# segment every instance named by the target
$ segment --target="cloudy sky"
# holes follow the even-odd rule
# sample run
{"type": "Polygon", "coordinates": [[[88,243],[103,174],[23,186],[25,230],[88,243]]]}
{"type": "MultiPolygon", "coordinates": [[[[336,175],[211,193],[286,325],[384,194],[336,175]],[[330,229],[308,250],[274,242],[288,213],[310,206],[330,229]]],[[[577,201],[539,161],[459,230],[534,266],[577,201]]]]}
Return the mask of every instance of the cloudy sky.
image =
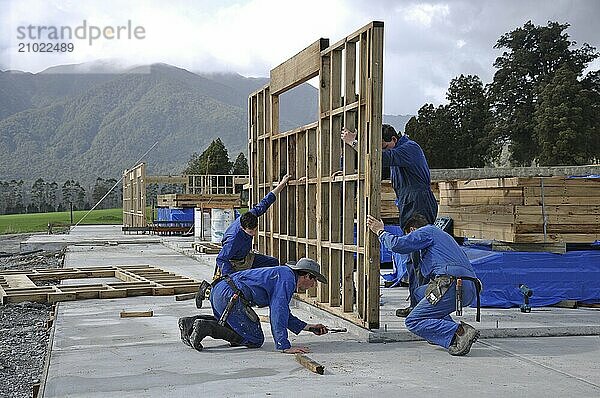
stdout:
{"type": "MultiPolygon", "coordinates": [[[[501,53],[492,47],[502,34],[522,25],[528,20],[545,25],[548,20],[571,23],[568,32],[573,40],[600,48],[600,0],[448,0],[444,1],[342,0],[213,0],[0,0],[0,68],[37,72],[54,65],[87,62],[102,59],[117,60],[125,65],[164,62],[190,70],[203,72],[222,71],[236,72],[245,76],[268,76],[270,70],[320,37],[329,38],[332,44],[373,20],[380,20],[385,22],[384,77],[384,114],[413,114],[426,102],[437,104],[443,103],[449,80],[460,74],[478,74],[486,84],[494,74],[493,61],[501,53]],[[19,46],[45,41],[31,38],[27,26],[66,26],[74,29],[82,25],[85,19],[87,27],[87,39],[73,39],[74,51],[61,54],[18,52],[19,46]],[[143,27],[143,39],[127,38],[127,30],[121,30],[121,39],[98,39],[89,44],[90,27],[107,28],[109,36],[129,23],[134,27],[143,27]]],[[[600,61],[596,60],[591,68],[598,69],[600,61]]]]}

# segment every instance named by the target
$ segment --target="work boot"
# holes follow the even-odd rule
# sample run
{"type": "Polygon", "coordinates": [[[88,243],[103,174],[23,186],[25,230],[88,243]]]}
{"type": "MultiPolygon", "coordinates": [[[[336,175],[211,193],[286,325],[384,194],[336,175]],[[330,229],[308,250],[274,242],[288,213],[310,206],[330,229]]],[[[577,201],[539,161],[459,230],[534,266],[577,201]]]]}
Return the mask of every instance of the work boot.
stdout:
{"type": "Polygon", "coordinates": [[[195,302],[196,306],[198,309],[202,308],[203,299],[208,298],[207,291],[208,293],[210,292],[210,288],[211,286],[207,281],[203,280],[200,285],[198,291],[195,296],[195,302]]]}
{"type": "Polygon", "coordinates": [[[190,336],[193,330],[194,322],[198,319],[213,320],[217,319],[212,315],[198,315],[191,317],[183,317],[178,319],[178,324],[180,331],[180,337],[182,342],[190,347],[192,347],[190,340],[190,336]]]}
{"type": "Polygon", "coordinates": [[[412,307],[407,307],[405,308],[401,308],[396,310],[396,316],[399,317],[404,318],[408,316],[413,309],[412,307]]]}
{"type": "Polygon", "coordinates": [[[448,351],[450,355],[457,356],[463,356],[467,354],[470,350],[473,343],[478,339],[480,335],[480,331],[479,331],[470,325],[462,321],[461,322],[459,327],[462,327],[463,333],[458,335],[458,330],[454,337],[452,344],[449,346],[448,351]]]}
{"type": "Polygon", "coordinates": [[[190,342],[193,348],[201,352],[203,348],[201,342],[205,337],[209,336],[215,339],[219,339],[227,341],[233,346],[237,346],[241,345],[243,338],[231,329],[224,326],[219,325],[216,320],[197,319],[194,322],[193,330],[190,336],[190,342]]]}

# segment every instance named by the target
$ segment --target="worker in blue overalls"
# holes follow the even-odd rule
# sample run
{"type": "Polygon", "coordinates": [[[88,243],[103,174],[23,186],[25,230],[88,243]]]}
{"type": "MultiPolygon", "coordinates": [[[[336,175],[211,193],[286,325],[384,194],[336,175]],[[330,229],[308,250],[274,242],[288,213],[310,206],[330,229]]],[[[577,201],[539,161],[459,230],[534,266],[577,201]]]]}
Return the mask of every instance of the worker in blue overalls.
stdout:
{"type": "Polygon", "coordinates": [[[460,300],[460,307],[470,305],[477,297],[478,311],[477,320],[479,320],[479,294],[481,286],[465,253],[450,235],[429,223],[422,215],[416,213],[405,225],[405,235],[399,236],[385,231],[383,222],[371,216],[367,216],[367,224],[373,233],[377,234],[381,243],[391,250],[398,253],[409,253],[420,250],[421,262],[421,271],[429,283],[417,287],[414,293],[418,303],[406,318],[405,323],[408,330],[430,342],[446,348],[451,355],[466,355],[479,336],[480,332],[465,322],[456,323],[449,315],[458,309],[457,298],[457,285],[459,279],[463,288],[458,288],[460,300]]]}
{"type": "MultiPolygon", "coordinates": [[[[328,330],[323,324],[308,324],[295,317],[290,311],[289,304],[293,294],[298,289],[302,291],[315,287],[317,280],[323,283],[327,283],[326,279],[320,272],[319,264],[309,258],[302,258],[297,263],[291,262],[281,266],[243,270],[223,277],[215,283],[211,291],[210,298],[214,316],[206,315],[200,318],[196,316],[192,328],[181,328],[182,341],[200,352],[203,348],[201,342],[207,336],[228,341],[232,346],[245,346],[251,348],[261,347],[264,342],[264,336],[258,317],[251,307],[255,305],[261,307],[268,306],[272,333],[276,349],[286,353],[307,353],[310,349],[300,346],[292,347],[288,337],[288,329],[297,335],[304,330],[318,335],[327,334],[328,330]]],[[[185,323],[185,318],[180,318],[180,326],[185,323]]]]}
{"type": "Polygon", "coordinates": [[[258,217],[264,214],[275,201],[277,196],[287,184],[291,176],[287,174],[281,180],[277,186],[271,191],[255,206],[232,223],[225,232],[222,241],[222,247],[216,259],[217,268],[218,268],[216,277],[224,275],[228,275],[234,272],[246,269],[253,268],[276,266],[280,264],[276,258],[251,251],[253,238],[256,235],[258,227],[258,217]]]}
{"type": "MultiPolygon", "coordinates": [[[[420,146],[406,135],[399,136],[395,129],[391,125],[382,124],[382,166],[390,168],[390,179],[396,195],[396,202],[399,212],[400,227],[404,230],[407,222],[415,212],[424,216],[428,223],[433,224],[437,216],[438,205],[431,189],[431,181],[429,168],[424,153],[420,146]]],[[[411,255],[406,265],[409,285],[410,306],[396,310],[396,316],[406,317],[418,302],[415,296],[414,292],[417,287],[427,282],[420,271],[418,254],[411,255]]],[[[356,149],[358,145],[356,138],[357,134],[344,128],[340,136],[344,142],[356,149]]]]}
{"type": "MultiPolygon", "coordinates": [[[[271,191],[256,205],[233,222],[226,230],[222,239],[222,247],[216,259],[216,265],[213,280],[215,280],[222,276],[231,274],[238,271],[253,268],[280,266],[279,260],[273,257],[254,252],[252,248],[253,239],[257,232],[258,228],[258,217],[262,216],[275,201],[277,196],[287,184],[292,175],[286,173],[276,187],[271,191]]],[[[202,281],[196,294],[196,307],[201,309],[203,300],[208,297],[208,292],[211,287],[208,281],[202,281]]],[[[194,321],[188,318],[188,329],[194,321]]]]}

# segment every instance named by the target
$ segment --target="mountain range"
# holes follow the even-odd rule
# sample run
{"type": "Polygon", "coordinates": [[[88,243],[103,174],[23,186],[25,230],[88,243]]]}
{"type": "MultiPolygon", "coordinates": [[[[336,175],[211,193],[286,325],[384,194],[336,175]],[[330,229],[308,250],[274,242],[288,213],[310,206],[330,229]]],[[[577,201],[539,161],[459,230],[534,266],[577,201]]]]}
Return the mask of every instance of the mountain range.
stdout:
{"type": "MultiPolygon", "coordinates": [[[[29,182],[39,178],[60,183],[67,179],[74,179],[89,185],[98,177],[117,178],[158,140],[158,144],[145,158],[149,174],[180,174],[194,151],[200,153],[218,136],[225,144],[232,160],[241,152],[247,152],[247,99],[249,94],[268,83],[268,78],[249,78],[233,73],[194,73],[168,64],[156,64],[115,71],[109,64],[90,64],[56,66],[36,74],[13,71],[0,71],[0,180],[22,179],[29,182]]],[[[281,96],[280,131],[316,121],[317,101],[317,89],[306,83],[281,96]]],[[[411,116],[384,116],[384,121],[402,130],[411,116]]]]}

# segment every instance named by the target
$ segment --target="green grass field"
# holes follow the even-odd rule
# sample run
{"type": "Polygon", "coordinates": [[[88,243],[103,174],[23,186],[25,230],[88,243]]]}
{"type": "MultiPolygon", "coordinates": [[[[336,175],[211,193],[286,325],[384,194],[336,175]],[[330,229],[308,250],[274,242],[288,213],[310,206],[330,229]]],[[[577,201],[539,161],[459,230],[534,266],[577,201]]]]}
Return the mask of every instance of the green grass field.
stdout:
{"type": "MultiPolygon", "coordinates": [[[[61,225],[68,226],[70,222],[70,211],[63,212],[41,213],[6,215],[0,215],[0,234],[8,234],[47,231],[48,222],[57,225],[61,225]]],[[[122,224],[122,209],[116,209],[94,210],[84,219],[81,225],[88,224],[122,224]]],[[[87,209],[83,211],[73,211],[73,218],[75,224],[87,213],[87,209]]]]}

